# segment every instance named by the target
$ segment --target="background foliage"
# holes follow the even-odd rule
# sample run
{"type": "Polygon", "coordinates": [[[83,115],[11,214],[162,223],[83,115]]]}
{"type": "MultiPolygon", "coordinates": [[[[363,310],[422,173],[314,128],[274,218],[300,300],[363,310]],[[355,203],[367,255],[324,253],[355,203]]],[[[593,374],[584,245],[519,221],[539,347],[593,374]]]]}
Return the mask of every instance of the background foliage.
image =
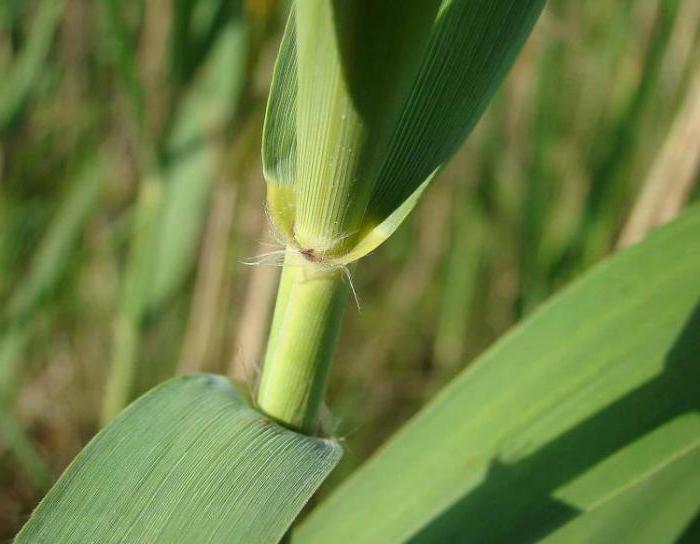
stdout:
{"type": "MultiPolygon", "coordinates": [[[[128,361],[135,379],[132,396],[177,373],[201,370],[230,374],[254,383],[276,280],[275,267],[246,267],[240,262],[277,246],[266,224],[259,153],[262,112],[285,9],[269,0],[160,0],[131,2],[72,0],[7,0],[0,5],[0,286],[0,538],[12,537],[45,490],[99,427],[104,393],[114,361],[128,361]]],[[[331,489],[467,363],[554,292],[616,248],[642,237],[654,223],[673,217],[688,201],[697,200],[700,112],[700,5],[694,0],[631,0],[587,3],[551,0],[518,62],[469,141],[436,182],[406,225],[358,269],[355,280],[362,304],[362,313],[349,309],[332,377],[325,431],[343,439],[347,454],[324,488],[331,489]]]]}

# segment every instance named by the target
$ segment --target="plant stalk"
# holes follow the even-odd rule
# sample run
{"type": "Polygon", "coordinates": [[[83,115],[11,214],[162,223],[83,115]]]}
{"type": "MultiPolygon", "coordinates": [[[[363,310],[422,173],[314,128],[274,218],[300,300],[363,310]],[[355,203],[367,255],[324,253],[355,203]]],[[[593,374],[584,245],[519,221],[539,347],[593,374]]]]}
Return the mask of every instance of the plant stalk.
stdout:
{"type": "Polygon", "coordinates": [[[348,289],[341,269],[329,269],[320,264],[306,260],[298,251],[288,249],[281,277],[271,330],[257,399],[259,408],[273,419],[294,430],[312,435],[317,429],[319,412],[325,393],[330,366],[348,296],[348,289]]]}

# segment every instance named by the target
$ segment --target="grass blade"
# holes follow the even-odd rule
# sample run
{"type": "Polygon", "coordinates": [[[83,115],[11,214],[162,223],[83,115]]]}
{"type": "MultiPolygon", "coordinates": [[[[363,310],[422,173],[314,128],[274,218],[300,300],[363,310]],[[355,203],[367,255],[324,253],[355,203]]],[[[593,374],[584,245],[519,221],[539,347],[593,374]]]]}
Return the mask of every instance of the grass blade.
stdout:
{"type": "Polygon", "coordinates": [[[44,499],[16,539],[17,543],[126,542],[170,543],[175,542],[211,543],[238,542],[273,543],[280,540],[305,503],[339,460],[342,451],[338,443],[301,435],[279,427],[246,405],[227,379],[211,375],[191,375],[171,380],[140,398],[90,442],[44,499]]]}
{"type": "Polygon", "coordinates": [[[13,294],[3,316],[9,320],[27,322],[29,316],[57,284],[70,260],[72,252],[77,243],[80,234],[90,214],[96,206],[103,184],[103,162],[100,158],[88,157],[81,169],[76,180],[72,183],[46,233],[38,246],[34,255],[25,281],[13,294]]]}
{"type": "Polygon", "coordinates": [[[542,544],[551,544],[577,542],[601,543],[612,542],[634,542],[640,544],[654,544],[662,542],[676,542],[697,513],[700,503],[700,441],[674,459],[654,470],[597,504],[586,513],[578,517],[542,540],[542,544]]]}
{"type": "Polygon", "coordinates": [[[35,316],[45,300],[58,285],[64,274],[84,226],[97,202],[103,185],[103,161],[101,157],[89,157],[85,161],[41,240],[31,261],[25,281],[15,290],[1,316],[0,325],[0,408],[1,416],[5,421],[0,431],[4,440],[17,459],[36,481],[43,485],[48,482],[49,471],[32,447],[31,441],[14,419],[11,408],[21,383],[23,355],[31,337],[35,316]]]}
{"type": "Polygon", "coordinates": [[[690,86],[686,97],[677,115],[661,150],[656,158],[618,242],[618,246],[625,247],[642,239],[646,233],[659,224],[664,223],[675,217],[688,199],[697,180],[697,174],[700,169],[700,70],[698,70],[690,86]]]}
{"type": "Polygon", "coordinates": [[[114,323],[113,355],[102,412],[102,423],[109,422],[131,399],[142,328],[148,314],[159,312],[182,285],[191,271],[197,252],[197,245],[206,216],[209,193],[219,165],[223,134],[236,112],[246,75],[248,30],[241,4],[237,3],[226,24],[220,31],[209,52],[209,56],[174,114],[173,127],[165,145],[166,165],[154,175],[149,175],[147,160],[142,166],[144,175],[137,205],[136,220],[124,285],[120,311],[114,323]]]}
{"type": "Polygon", "coordinates": [[[696,385],[700,376],[700,282],[700,211],[697,207],[640,244],[603,263],[505,337],[447,387],[386,446],[315,511],[298,532],[298,542],[321,542],[351,538],[353,542],[445,542],[459,540],[474,542],[508,542],[535,539],[577,517],[621,487],[660,466],[700,439],[700,405],[696,385]],[[681,423],[685,432],[675,432],[681,423]]]}
{"type": "Polygon", "coordinates": [[[196,256],[199,239],[206,217],[207,201],[221,161],[222,141],[226,128],[235,115],[246,78],[248,51],[248,28],[240,5],[239,11],[224,28],[211,50],[199,78],[185,97],[175,117],[171,135],[166,145],[165,153],[168,160],[163,172],[165,191],[158,227],[159,239],[155,247],[155,264],[149,297],[149,310],[157,309],[181,287],[183,281],[190,272],[196,256]]]}
{"type": "Polygon", "coordinates": [[[28,34],[28,42],[12,67],[9,74],[5,75],[3,83],[0,87],[0,130],[10,123],[30,94],[35,80],[44,65],[44,60],[50,50],[54,35],[62,14],[65,0],[45,0],[37,5],[38,10],[34,17],[33,25],[28,34]]]}

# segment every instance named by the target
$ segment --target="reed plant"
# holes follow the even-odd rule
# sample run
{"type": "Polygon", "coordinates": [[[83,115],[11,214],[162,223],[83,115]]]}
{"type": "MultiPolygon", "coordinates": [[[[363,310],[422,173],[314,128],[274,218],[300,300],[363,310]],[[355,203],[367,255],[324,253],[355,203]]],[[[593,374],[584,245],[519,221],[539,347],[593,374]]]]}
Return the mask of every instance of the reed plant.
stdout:
{"type": "MultiPolygon", "coordinates": [[[[581,273],[615,245],[637,182],[624,173],[643,171],[643,126],[674,125],[670,141],[687,151],[665,222],[691,197],[696,145],[690,144],[696,107],[693,51],[700,52],[700,36],[683,21],[700,19],[694,0],[676,0],[634,13],[647,23],[646,32],[632,33],[629,2],[592,9],[552,0],[538,26],[550,33],[530,39],[516,73],[465,150],[460,148],[490,103],[543,10],[544,0],[410,0],[400,3],[371,0],[298,0],[288,11],[272,77],[261,140],[266,212],[241,173],[254,142],[259,73],[269,46],[259,25],[272,12],[267,0],[121,3],[108,0],[100,8],[109,29],[105,61],[128,113],[117,132],[135,147],[133,205],[115,227],[88,223],[105,182],[103,153],[87,161],[29,268],[30,273],[1,316],[0,377],[4,434],[13,438],[12,450],[39,482],[49,473],[12,410],[24,371],[21,354],[30,349],[40,308],[61,285],[79,240],[113,228],[122,250],[97,269],[100,284],[117,268],[118,293],[105,317],[113,326],[102,418],[104,426],[73,460],[16,536],[15,542],[387,542],[694,542],[700,535],[700,411],[695,384],[699,378],[700,209],[692,205],[668,225],[646,235],[659,221],[635,210],[633,225],[639,242],[581,273]],[[222,329],[248,313],[225,312],[227,295],[257,285],[241,280],[267,266],[280,267],[280,279],[257,387],[210,373],[184,374],[149,388],[176,370],[168,362],[185,336],[181,368],[203,369],[192,355],[225,351],[211,339],[191,350],[192,327],[215,321],[222,329]],[[581,13],[590,19],[593,81],[623,53],[627,32],[650,46],[634,48],[640,85],[622,87],[600,108],[597,85],[577,90],[579,100],[566,100],[573,51],[564,36],[581,13]],[[383,432],[407,420],[387,444],[356,470],[354,443],[373,449],[375,431],[366,419],[357,434],[340,439],[327,413],[349,414],[351,424],[379,411],[383,432]],[[247,261],[253,268],[235,265],[258,232],[250,218],[268,222],[276,246],[247,261]],[[172,95],[154,94],[159,79],[140,65],[159,66],[172,86],[172,95]],[[467,366],[464,362],[521,315],[525,319],[467,366]],[[172,16],[170,41],[150,31],[165,12],[172,16]],[[663,83],[667,100],[657,109],[654,89],[663,83]],[[196,265],[195,301],[185,295],[196,265]],[[209,202],[205,247],[196,257],[209,202]],[[539,303],[575,275],[576,280],[543,304],[539,303]],[[337,393],[344,380],[355,399],[337,393]],[[418,367],[409,384],[404,375],[410,364],[418,367]],[[150,390],[123,409],[141,388],[150,390]],[[673,107],[686,87],[682,109],[673,107]]],[[[1,131],[14,134],[32,94],[25,82],[1,131]]],[[[669,142],[649,178],[656,191],[671,163],[669,142]]],[[[46,37],[36,41],[35,62],[48,54],[46,37]]],[[[17,17],[14,6],[0,9],[0,22],[17,17]]],[[[7,261],[6,239],[0,231],[0,264],[7,261]]],[[[57,21],[48,8],[43,33],[57,21]]],[[[645,196],[636,207],[654,207],[645,196]]]]}
{"type": "Polygon", "coordinates": [[[285,247],[282,278],[258,396],[260,408],[282,422],[306,431],[314,430],[340,323],[352,281],[349,267],[388,238],[417,203],[423,191],[473,127],[514,58],[542,8],[543,2],[500,3],[432,2],[405,2],[402,24],[395,23],[390,3],[354,2],[347,3],[315,2],[297,4],[290,16],[277,61],[268,108],[263,143],[263,165],[268,184],[267,205],[273,225],[285,247]]]}

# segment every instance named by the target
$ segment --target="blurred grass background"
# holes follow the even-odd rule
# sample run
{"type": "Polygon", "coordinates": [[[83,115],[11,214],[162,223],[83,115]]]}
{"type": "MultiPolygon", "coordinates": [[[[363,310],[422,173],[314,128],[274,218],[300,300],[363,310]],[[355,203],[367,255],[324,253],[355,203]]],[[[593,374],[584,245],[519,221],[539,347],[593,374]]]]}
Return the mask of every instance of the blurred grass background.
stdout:
{"type": "MultiPolygon", "coordinates": [[[[0,3],[0,539],[11,537],[49,486],[97,429],[122,403],[178,372],[215,371],[255,384],[276,284],[277,268],[244,266],[240,263],[275,246],[267,224],[259,153],[262,118],[269,80],[287,5],[273,0],[5,0],[0,3]]],[[[622,0],[618,2],[551,1],[508,79],[466,145],[449,164],[417,210],[393,238],[359,266],[354,278],[363,308],[349,308],[333,372],[325,430],[345,441],[346,457],[325,488],[326,492],[366,457],[458,371],[508,329],[571,280],[615,249],[640,239],[652,226],[670,219],[699,194],[700,138],[700,4],[695,0],[622,0]]]]}

